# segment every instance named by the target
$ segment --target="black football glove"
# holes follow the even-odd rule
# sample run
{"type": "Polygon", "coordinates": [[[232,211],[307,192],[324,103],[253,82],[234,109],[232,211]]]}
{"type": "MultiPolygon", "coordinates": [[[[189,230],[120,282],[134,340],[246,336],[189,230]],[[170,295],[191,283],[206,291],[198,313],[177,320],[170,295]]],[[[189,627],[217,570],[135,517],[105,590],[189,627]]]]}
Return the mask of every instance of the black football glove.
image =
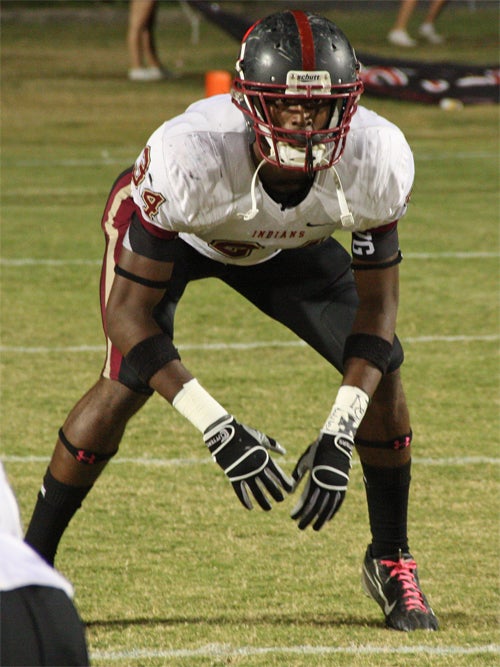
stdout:
{"type": "Polygon", "coordinates": [[[292,519],[297,520],[299,529],[303,530],[314,521],[313,529],[318,531],[331,519],[340,508],[345,498],[349,477],[355,434],[369,404],[369,397],[359,386],[341,385],[334,404],[317,440],[301,456],[292,474],[295,489],[305,474],[310,472],[305,488],[299,501],[291,513],[292,519]]]}
{"type": "Polygon", "coordinates": [[[292,519],[297,520],[299,529],[303,530],[314,521],[313,529],[317,531],[321,529],[325,523],[331,519],[340,508],[346,495],[354,443],[350,437],[344,434],[329,434],[321,433],[318,439],[310,445],[300,458],[292,474],[295,488],[308,471],[309,478],[299,501],[291,513],[292,519]]]}
{"type": "Polygon", "coordinates": [[[284,497],[281,489],[291,493],[293,486],[292,481],[270,457],[269,450],[283,455],[286,451],[273,439],[260,432],[239,423],[231,415],[227,415],[210,426],[204,433],[204,440],[214,459],[221,467],[230,481],[237,496],[244,507],[250,510],[253,506],[249,494],[249,490],[261,508],[267,511],[271,509],[271,504],[266,493],[278,502],[284,501],[284,497]]]}

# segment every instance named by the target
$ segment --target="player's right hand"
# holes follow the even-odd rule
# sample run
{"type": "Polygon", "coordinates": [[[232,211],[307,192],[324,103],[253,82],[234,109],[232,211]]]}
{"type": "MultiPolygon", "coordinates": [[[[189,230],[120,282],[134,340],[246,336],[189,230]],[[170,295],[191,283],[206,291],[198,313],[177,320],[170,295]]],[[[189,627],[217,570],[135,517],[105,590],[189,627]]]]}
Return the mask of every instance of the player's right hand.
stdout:
{"type": "Polygon", "coordinates": [[[284,448],[273,439],[258,431],[237,422],[231,415],[227,415],[210,426],[204,433],[204,440],[214,459],[223,470],[231,483],[236,494],[245,508],[252,509],[251,494],[264,511],[271,510],[271,504],[268,495],[278,502],[284,501],[283,491],[292,492],[293,482],[270,457],[269,451],[285,454],[284,448]]]}

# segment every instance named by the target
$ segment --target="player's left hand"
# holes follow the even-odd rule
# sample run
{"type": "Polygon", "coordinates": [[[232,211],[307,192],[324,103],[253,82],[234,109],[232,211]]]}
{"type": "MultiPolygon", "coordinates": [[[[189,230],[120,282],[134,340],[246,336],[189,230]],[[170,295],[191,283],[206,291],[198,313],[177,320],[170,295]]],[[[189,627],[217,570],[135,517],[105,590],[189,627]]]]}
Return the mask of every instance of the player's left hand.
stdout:
{"type": "Polygon", "coordinates": [[[299,459],[293,472],[294,488],[296,488],[304,476],[309,473],[306,485],[299,501],[291,513],[292,519],[297,520],[299,529],[303,530],[314,521],[313,529],[317,531],[321,529],[325,523],[331,519],[340,508],[344,500],[348,484],[354,443],[351,437],[343,433],[327,434],[322,432],[316,441],[309,446],[299,459]]]}

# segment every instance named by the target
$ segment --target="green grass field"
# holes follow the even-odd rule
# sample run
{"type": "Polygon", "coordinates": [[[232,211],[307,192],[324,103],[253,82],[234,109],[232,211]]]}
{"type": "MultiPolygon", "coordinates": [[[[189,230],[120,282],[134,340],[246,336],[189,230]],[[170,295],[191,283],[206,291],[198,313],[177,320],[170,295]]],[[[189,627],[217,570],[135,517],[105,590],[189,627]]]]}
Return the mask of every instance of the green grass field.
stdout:
{"type": "MultiPolygon", "coordinates": [[[[339,515],[320,534],[301,533],[288,516],[296,498],[291,498],[268,514],[244,511],[192,427],[155,396],[132,421],[121,448],[65,534],[56,565],[75,584],[77,605],[87,627],[93,666],[244,667],[474,667],[499,665],[499,365],[498,107],[486,105],[449,113],[434,107],[364,97],[363,103],[398,123],[414,148],[417,174],[411,208],[399,228],[403,253],[399,334],[406,347],[404,378],[412,414],[415,442],[409,537],[423,586],[440,620],[440,632],[404,634],[384,630],[380,609],[360,591],[360,566],[369,533],[360,465],[354,465],[348,497],[339,515]]],[[[103,349],[98,300],[99,263],[103,248],[99,223],[108,190],[116,175],[135,159],[152,130],[203,94],[203,75],[207,68],[232,68],[238,44],[204,21],[200,25],[201,41],[193,46],[189,24],[174,2],[161,4],[159,50],[180,78],[161,84],[132,84],[126,80],[126,3],[61,3],[44,4],[5,2],[2,24],[1,321],[1,454],[27,524],[59,428],[71,406],[99,376],[103,349]]],[[[282,466],[288,471],[325,420],[340,379],[323,360],[216,281],[192,284],[178,310],[176,336],[185,363],[211,392],[241,420],[277,437],[288,451],[282,466]]],[[[416,57],[494,64],[498,56],[498,8],[493,3],[472,13],[466,6],[451,7],[441,23],[448,40],[445,46],[415,49],[416,57]]],[[[384,40],[393,12],[354,12],[341,2],[337,12],[328,12],[346,31],[358,50],[396,55],[384,40]]],[[[252,12],[265,5],[265,12],[277,3],[253,3],[252,12]]],[[[245,13],[244,3],[227,3],[228,7],[245,13]]]]}

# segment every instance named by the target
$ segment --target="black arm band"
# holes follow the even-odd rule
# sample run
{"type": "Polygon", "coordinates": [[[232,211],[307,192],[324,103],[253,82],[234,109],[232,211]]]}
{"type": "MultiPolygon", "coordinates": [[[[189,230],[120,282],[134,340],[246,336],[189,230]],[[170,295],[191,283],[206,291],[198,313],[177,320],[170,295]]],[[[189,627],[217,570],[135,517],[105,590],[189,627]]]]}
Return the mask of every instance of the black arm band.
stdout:
{"type": "Polygon", "coordinates": [[[129,366],[143,382],[148,383],[153,375],[169,362],[176,359],[180,361],[180,356],[170,337],[166,334],[162,333],[151,336],[136,344],[125,356],[125,360],[129,366]]]}
{"type": "Polygon", "coordinates": [[[368,361],[376,367],[384,374],[386,373],[391,357],[393,345],[383,338],[376,335],[359,333],[360,334],[352,334],[347,337],[344,348],[343,359],[344,366],[347,359],[353,357],[361,358],[368,361]]]}
{"type": "Polygon", "coordinates": [[[393,259],[385,262],[381,262],[376,264],[367,264],[357,263],[353,262],[351,266],[353,270],[372,270],[385,269],[396,265],[400,263],[403,259],[402,254],[399,249],[397,256],[393,259]]]}
{"type": "Polygon", "coordinates": [[[118,265],[115,265],[114,270],[115,274],[119,275],[127,279],[140,284],[147,287],[159,289],[166,289],[169,285],[171,281],[158,281],[147,279],[132,273],[124,269],[118,265]]]}

